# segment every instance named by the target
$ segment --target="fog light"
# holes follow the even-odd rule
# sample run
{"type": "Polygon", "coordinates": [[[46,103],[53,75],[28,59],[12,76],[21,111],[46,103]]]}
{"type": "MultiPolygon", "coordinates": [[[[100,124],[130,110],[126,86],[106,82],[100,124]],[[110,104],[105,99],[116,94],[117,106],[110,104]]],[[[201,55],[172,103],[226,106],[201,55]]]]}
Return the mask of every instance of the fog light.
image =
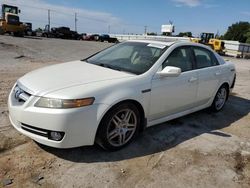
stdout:
{"type": "Polygon", "coordinates": [[[49,139],[57,141],[63,140],[62,139],[64,135],[65,134],[61,132],[57,132],[54,131],[50,132],[49,137],[49,139]]]}

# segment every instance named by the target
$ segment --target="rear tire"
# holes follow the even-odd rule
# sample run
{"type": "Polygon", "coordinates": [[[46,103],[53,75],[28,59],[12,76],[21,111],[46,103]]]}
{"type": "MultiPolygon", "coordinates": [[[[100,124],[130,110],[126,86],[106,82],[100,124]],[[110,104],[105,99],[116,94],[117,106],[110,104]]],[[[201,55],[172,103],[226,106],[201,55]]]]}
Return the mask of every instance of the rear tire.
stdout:
{"type": "Polygon", "coordinates": [[[121,103],[112,108],[103,118],[100,124],[98,129],[96,142],[103,148],[106,150],[113,151],[119,150],[129,144],[135,137],[138,133],[141,120],[139,111],[135,105],[131,103],[121,103]]]}
{"type": "Polygon", "coordinates": [[[24,32],[14,32],[14,36],[17,37],[24,37],[24,32]]]}
{"type": "Polygon", "coordinates": [[[4,30],[0,27],[0,35],[3,35],[4,34],[4,30]]]}
{"type": "Polygon", "coordinates": [[[43,32],[42,37],[49,38],[48,35],[49,34],[44,33],[43,32]]]}
{"type": "Polygon", "coordinates": [[[229,94],[228,89],[226,85],[222,85],[217,92],[213,102],[210,108],[211,108],[212,111],[217,112],[219,111],[224,107],[227,100],[229,94]]]}

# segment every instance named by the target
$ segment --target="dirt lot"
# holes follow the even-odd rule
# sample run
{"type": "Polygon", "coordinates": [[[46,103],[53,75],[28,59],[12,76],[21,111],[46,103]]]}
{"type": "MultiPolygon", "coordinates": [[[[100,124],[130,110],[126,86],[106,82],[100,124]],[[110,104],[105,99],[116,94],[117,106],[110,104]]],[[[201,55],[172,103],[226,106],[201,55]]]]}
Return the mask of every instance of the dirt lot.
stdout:
{"type": "Polygon", "coordinates": [[[12,182],[8,187],[158,187],[212,187],[226,187],[231,188],[250,187],[250,64],[250,60],[230,59],[237,66],[237,82],[233,93],[223,111],[215,114],[204,110],[148,129],[132,144],[121,151],[109,153],[102,150],[95,146],[63,150],[56,149],[40,146],[28,138],[19,134],[10,124],[8,119],[7,96],[16,79],[33,69],[65,61],[80,59],[110,45],[103,43],[46,39],[15,38],[6,36],[0,36],[0,158],[0,187],[12,182]]]}

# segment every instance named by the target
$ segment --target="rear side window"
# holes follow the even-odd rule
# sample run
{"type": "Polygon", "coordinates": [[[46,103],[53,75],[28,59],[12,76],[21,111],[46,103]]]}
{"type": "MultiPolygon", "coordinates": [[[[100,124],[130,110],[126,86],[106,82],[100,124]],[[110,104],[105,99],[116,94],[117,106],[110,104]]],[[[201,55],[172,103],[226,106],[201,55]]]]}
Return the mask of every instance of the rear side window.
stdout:
{"type": "Polygon", "coordinates": [[[171,53],[163,64],[162,67],[162,69],[166,67],[167,66],[172,66],[176,67],[181,68],[182,72],[188,71],[193,69],[191,52],[191,48],[189,47],[180,47],[176,49],[171,53]]]}
{"type": "Polygon", "coordinates": [[[218,62],[216,58],[213,53],[210,52],[210,51],[203,48],[200,48],[194,47],[194,53],[196,60],[196,64],[198,69],[203,68],[214,66],[218,65],[218,62]]]}

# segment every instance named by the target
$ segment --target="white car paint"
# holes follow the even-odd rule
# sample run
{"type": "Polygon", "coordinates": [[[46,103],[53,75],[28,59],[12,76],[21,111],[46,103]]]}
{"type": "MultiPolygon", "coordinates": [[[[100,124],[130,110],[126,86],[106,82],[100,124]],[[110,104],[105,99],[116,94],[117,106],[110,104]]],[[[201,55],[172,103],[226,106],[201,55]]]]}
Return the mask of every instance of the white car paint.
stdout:
{"type": "Polygon", "coordinates": [[[76,61],[42,68],[27,74],[17,81],[18,86],[31,95],[26,102],[20,103],[15,99],[14,86],[9,96],[8,102],[10,121],[17,130],[40,143],[50,146],[60,148],[68,148],[86,145],[93,145],[95,141],[95,137],[99,124],[105,113],[116,104],[122,101],[131,100],[137,101],[143,108],[147,122],[147,126],[151,126],[172,119],[185,115],[210,106],[212,103],[216,93],[222,84],[226,83],[230,86],[232,85],[235,73],[235,68],[233,64],[223,60],[220,56],[216,55],[220,65],[213,67],[183,72],[179,77],[159,77],[157,72],[161,71],[161,64],[175,48],[187,45],[203,47],[211,51],[209,48],[202,45],[184,42],[135,41],[138,42],[146,42],[154,45],[169,46],[165,52],[148,71],[140,75],[135,75],[130,73],[113,70],[79,61],[76,61]],[[56,109],[40,108],[34,106],[40,97],[67,99],[77,99],[91,97],[95,98],[94,104],[86,107],[67,109],[56,109]],[[21,128],[22,124],[29,125],[35,128],[48,130],[65,132],[65,135],[61,141],[54,141],[45,137],[27,131],[21,128]]]}

